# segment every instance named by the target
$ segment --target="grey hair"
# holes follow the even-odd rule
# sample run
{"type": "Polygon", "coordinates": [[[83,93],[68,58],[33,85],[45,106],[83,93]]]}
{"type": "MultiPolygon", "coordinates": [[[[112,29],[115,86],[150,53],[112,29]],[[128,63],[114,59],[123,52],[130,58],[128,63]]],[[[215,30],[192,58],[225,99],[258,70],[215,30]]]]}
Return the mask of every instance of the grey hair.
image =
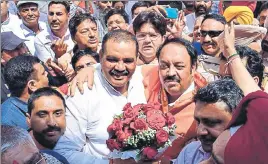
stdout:
{"type": "Polygon", "coordinates": [[[5,152],[6,154],[6,151],[12,148],[16,147],[20,145],[31,144],[35,145],[34,141],[33,140],[27,131],[21,128],[7,125],[1,125],[1,154],[2,158],[5,152]]]}

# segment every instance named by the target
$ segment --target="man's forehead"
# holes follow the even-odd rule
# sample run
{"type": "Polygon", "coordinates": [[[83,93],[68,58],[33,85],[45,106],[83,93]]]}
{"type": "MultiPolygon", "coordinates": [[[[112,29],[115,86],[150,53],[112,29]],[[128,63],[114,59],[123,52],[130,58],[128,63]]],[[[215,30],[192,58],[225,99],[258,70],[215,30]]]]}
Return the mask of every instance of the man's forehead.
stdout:
{"type": "Polygon", "coordinates": [[[197,101],[196,104],[195,110],[195,114],[202,115],[207,115],[213,116],[215,115],[211,115],[215,113],[218,117],[219,115],[219,113],[224,113],[228,111],[228,105],[225,103],[221,101],[220,101],[213,103],[208,103],[200,101],[197,101]]]}
{"type": "Polygon", "coordinates": [[[224,24],[221,23],[221,22],[214,19],[208,18],[209,19],[204,20],[201,25],[201,28],[208,27],[212,29],[218,30],[219,28],[224,29],[224,24]]]}
{"type": "Polygon", "coordinates": [[[159,59],[163,59],[165,56],[172,57],[184,57],[182,58],[183,60],[181,61],[187,61],[190,56],[185,46],[179,43],[177,43],[173,42],[175,43],[170,43],[164,46],[161,51],[160,54],[159,59]],[[179,51],[175,51],[171,53],[169,52],[173,49],[177,49],[179,51]],[[187,56],[189,57],[186,57],[187,56]]]}

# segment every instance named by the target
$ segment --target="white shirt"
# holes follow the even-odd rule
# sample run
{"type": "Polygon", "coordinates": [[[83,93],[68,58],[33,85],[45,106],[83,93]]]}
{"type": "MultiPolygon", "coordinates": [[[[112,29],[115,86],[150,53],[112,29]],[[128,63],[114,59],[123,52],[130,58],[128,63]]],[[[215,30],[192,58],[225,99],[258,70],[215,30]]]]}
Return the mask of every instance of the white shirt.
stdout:
{"type": "Polygon", "coordinates": [[[128,96],[126,97],[114,89],[106,80],[101,71],[101,66],[98,65],[94,74],[94,85],[92,90],[86,89],[82,96],[78,90],[73,98],[69,97],[66,102],[68,108],[66,112],[66,121],[67,125],[65,134],[59,140],[54,150],[65,156],[69,162],[74,164],[103,163],[109,163],[108,156],[110,152],[106,144],[106,140],[109,139],[109,134],[107,131],[107,127],[112,123],[114,115],[118,115],[122,113],[123,108],[129,101],[133,105],[141,103],[146,103],[146,99],[144,93],[144,87],[142,81],[143,77],[141,73],[141,67],[137,67],[129,83],[128,92],[128,96]]]}
{"type": "MultiPolygon", "coordinates": [[[[20,26],[20,32],[15,34],[17,35],[21,38],[26,40],[25,43],[32,55],[36,54],[35,53],[34,38],[35,40],[36,33],[34,32],[22,23],[20,26]]],[[[47,30],[47,27],[45,23],[43,22],[39,22],[39,25],[40,31],[47,30]]]]}
{"type": "Polygon", "coordinates": [[[18,17],[17,15],[14,15],[10,13],[8,15],[8,19],[2,23],[1,24],[1,32],[5,32],[12,31],[15,35],[20,36],[18,35],[20,31],[20,26],[22,23],[22,22],[18,17]]]}
{"type": "MultiPolygon", "coordinates": [[[[44,30],[38,34],[36,36],[34,40],[35,52],[35,56],[37,56],[41,61],[45,62],[50,58],[55,61],[55,54],[53,50],[51,48],[52,42],[55,40],[61,39],[53,34],[50,28],[47,28],[47,30],[44,30]]],[[[67,49],[67,53],[68,52],[72,50],[74,46],[74,42],[73,42],[68,28],[64,36],[64,43],[68,45],[67,49]]]]}

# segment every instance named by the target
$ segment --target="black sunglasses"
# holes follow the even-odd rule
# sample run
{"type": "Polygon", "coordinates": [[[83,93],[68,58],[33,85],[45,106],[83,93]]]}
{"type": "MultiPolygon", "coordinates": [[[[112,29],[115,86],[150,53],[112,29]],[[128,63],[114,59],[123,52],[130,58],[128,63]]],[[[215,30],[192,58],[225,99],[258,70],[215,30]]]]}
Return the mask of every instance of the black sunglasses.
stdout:
{"type": "Polygon", "coordinates": [[[200,30],[201,35],[202,37],[206,37],[206,35],[209,35],[211,38],[219,36],[223,31],[224,30],[220,31],[212,30],[208,31],[200,30]]]}

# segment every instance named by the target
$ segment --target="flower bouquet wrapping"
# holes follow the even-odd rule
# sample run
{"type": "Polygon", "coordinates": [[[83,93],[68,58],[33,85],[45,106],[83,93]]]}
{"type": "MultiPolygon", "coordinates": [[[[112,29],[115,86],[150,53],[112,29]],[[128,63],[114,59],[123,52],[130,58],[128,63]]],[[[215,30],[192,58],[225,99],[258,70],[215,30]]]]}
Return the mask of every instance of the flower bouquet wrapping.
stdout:
{"type": "Polygon", "coordinates": [[[122,114],[115,116],[113,121],[111,125],[109,125],[107,129],[111,136],[111,138],[106,141],[107,146],[111,151],[109,158],[112,159],[128,159],[133,158],[136,162],[142,160],[144,161],[153,160],[160,156],[169,146],[171,146],[172,141],[176,139],[175,131],[176,127],[175,123],[175,119],[171,113],[164,113],[160,110],[162,106],[158,103],[139,104],[132,107],[130,103],[129,103],[124,106],[122,114]]]}

